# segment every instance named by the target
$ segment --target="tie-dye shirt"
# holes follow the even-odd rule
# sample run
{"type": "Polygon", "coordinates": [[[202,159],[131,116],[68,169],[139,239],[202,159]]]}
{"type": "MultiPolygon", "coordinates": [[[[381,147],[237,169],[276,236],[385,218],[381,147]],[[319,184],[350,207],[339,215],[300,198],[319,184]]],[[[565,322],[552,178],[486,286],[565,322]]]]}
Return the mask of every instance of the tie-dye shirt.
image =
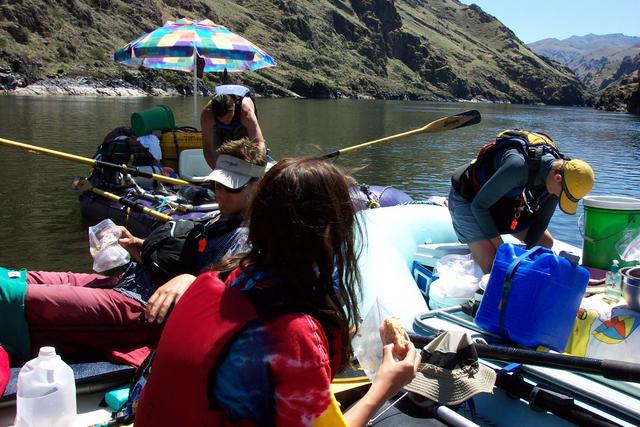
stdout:
{"type": "Polygon", "coordinates": [[[330,384],[333,377],[329,352],[329,343],[320,323],[311,316],[299,313],[292,313],[250,322],[231,344],[227,355],[219,364],[209,380],[217,408],[228,410],[232,422],[248,420],[262,426],[346,426],[339,405],[330,390],[330,384]]]}

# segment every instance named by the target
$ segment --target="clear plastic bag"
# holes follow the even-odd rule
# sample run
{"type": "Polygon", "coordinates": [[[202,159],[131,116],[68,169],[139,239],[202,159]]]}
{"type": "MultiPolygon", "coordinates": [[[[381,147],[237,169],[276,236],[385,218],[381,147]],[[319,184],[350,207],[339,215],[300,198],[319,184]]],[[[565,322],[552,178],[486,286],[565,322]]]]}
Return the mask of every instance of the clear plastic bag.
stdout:
{"type": "Polygon", "coordinates": [[[620,240],[615,245],[617,251],[622,261],[640,261],[640,229],[636,228],[631,228],[626,230],[620,240]]]}
{"type": "MultiPolygon", "coordinates": [[[[439,277],[437,286],[439,295],[445,298],[472,298],[479,287],[483,272],[479,265],[475,262],[471,254],[466,255],[450,254],[442,257],[437,263],[434,269],[434,273],[439,277]]],[[[431,286],[436,285],[435,280],[431,286]]]]}
{"type": "Polygon", "coordinates": [[[130,254],[117,242],[121,235],[120,229],[111,219],[105,219],[96,225],[89,228],[88,232],[89,236],[90,252],[94,260],[93,266],[93,270],[99,273],[124,265],[130,261],[130,254]]]}
{"type": "Polygon", "coordinates": [[[357,333],[352,340],[352,347],[355,355],[368,378],[372,381],[375,377],[376,372],[382,363],[383,353],[383,346],[380,328],[384,319],[392,314],[376,299],[376,301],[368,312],[360,326],[357,333]]]}

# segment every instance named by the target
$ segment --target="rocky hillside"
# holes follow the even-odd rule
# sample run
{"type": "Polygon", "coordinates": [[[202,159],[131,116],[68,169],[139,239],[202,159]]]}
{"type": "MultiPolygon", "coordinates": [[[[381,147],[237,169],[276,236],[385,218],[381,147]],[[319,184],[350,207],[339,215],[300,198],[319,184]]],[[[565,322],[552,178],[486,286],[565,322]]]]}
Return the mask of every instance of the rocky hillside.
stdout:
{"type": "MultiPolygon", "coordinates": [[[[110,56],[114,50],[141,34],[162,25],[164,21],[184,16],[196,19],[207,17],[243,35],[262,47],[278,61],[278,67],[234,76],[234,81],[250,84],[261,94],[269,96],[340,97],[366,97],[441,100],[483,100],[507,102],[582,105],[590,101],[586,88],[568,69],[534,54],[509,29],[474,5],[466,6],[454,0],[60,0],[4,0],[0,16],[0,84],[4,89],[27,93],[91,93],[116,95],[172,93],[191,94],[190,80],[186,73],[130,69],[112,62],[110,56]]],[[[207,75],[199,90],[204,92],[218,81],[218,75],[207,75]]]]}
{"type": "Polygon", "coordinates": [[[612,111],[628,112],[640,115],[640,54],[633,59],[627,57],[614,76],[611,83],[601,92],[596,101],[594,106],[597,108],[612,111]]]}
{"type": "Polygon", "coordinates": [[[591,90],[597,95],[595,103],[597,108],[618,111],[632,111],[634,103],[630,96],[636,91],[638,77],[634,74],[640,69],[640,37],[631,37],[620,34],[598,35],[590,34],[586,36],[573,36],[564,40],[546,39],[527,45],[538,54],[559,62],[575,72],[578,78],[591,90]],[[631,100],[631,107],[626,106],[631,100]]]}
{"type": "Polygon", "coordinates": [[[589,55],[594,52],[600,52],[602,56],[609,57],[618,52],[632,46],[640,44],[640,37],[626,36],[622,34],[615,34],[601,35],[590,34],[583,36],[572,36],[566,39],[561,40],[554,38],[544,39],[527,45],[538,54],[545,56],[559,62],[564,65],[575,64],[579,62],[579,58],[589,55]]]}

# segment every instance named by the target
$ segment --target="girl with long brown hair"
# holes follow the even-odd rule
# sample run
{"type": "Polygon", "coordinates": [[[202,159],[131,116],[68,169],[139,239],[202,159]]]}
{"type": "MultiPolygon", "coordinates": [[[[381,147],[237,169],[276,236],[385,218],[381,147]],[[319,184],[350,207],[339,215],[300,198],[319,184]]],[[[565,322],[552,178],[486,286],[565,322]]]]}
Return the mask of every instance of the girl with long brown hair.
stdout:
{"type": "Polygon", "coordinates": [[[343,415],[330,389],[332,378],[351,361],[351,335],[359,320],[358,303],[358,280],[356,235],[359,230],[350,196],[348,178],[333,165],[323,160],[306,158],[280,160],[260,181],[250,208],[249,253],[226,264],[235,268],[221,281],[221,274],[216,271],[200,275],[175,307],[166,325],[136,416],[136,425],[198,425],[363,426],[383,403],[414,377],[420,359],[412,345],[408,343],[406,357],[398,362],[392,358],[392,346],[385,346],[383,363],[370,390],[361,401],[343,415]]]}

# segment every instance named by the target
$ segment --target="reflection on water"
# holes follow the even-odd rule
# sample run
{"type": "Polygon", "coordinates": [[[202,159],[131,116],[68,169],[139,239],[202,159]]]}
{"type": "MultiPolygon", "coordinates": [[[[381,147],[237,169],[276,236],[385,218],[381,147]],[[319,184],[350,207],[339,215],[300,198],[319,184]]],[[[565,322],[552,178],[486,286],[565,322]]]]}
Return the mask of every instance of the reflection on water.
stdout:
{"type": "MultiPolygon", "coordinates": [[[[432,195],[447,195],[450,173],[460,164],[474,156],[480,147],[505,128],[526,128],[544,131],[553,137],[566,155],[582,158],[591,163],[596,174],[595,193],[640,197],[640,117],[581,108],[389,101],[270,99],[257,99],[259,119],[269,147],[275,158],[325,153],[420,127],[436,119],[471,109],[479,109],[484,119],[478,125],[436,134],[421,134],[345,154],[336,161],[351,171],[361,183],[397,186],[418,200],[432,195]]],[[[88,166],[0,146],[0,193],[5,207],[0,212],[0,266],[23,267],[39,269],[90,271],[91,266],[87,237],[87,225],[81,222],[76,192],[68,187],[75,176],[88,174],[88,166]]],[[[192,98],[87,98],[53,97],[42,98],[2,96],[0,100],[0,137],[90,157],[106,133],[116,126],[128,125],[130,114],[159,104],[167,104],[173,109],[178,125],[192,125],[193,102],[192,98]]],[[[577,245],[581,244],[578,216],[567,216],[558,211],[552,220],[551,231],[557,237],[577,245]]]]}

